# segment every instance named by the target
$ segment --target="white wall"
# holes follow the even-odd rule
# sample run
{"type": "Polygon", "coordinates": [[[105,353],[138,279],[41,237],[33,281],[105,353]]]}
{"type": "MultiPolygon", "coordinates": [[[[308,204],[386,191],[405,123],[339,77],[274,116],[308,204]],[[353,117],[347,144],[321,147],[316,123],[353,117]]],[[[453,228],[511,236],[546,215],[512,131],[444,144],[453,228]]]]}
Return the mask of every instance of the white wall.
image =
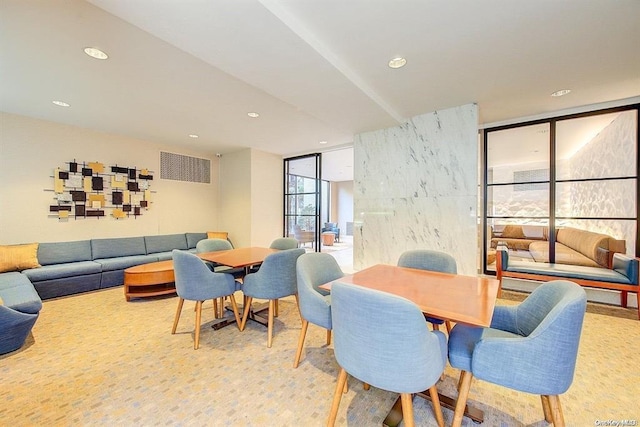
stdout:
{"type": "Polygon", "coordinates": [[[274,239],[282,236],[283,200],[283,160],[281,156],[250,149],[235,152],[221,156],[221,178],[222,186],[220,194],[220,230],[228,231],[230,239],[236,247],[261,246],[268,246],[274,239]]]}
{"type": "Polygon", "coordinates": [[[478,110],[476,105],[466,105],[415,117],[402,126],[356,135],[354,143],[355,162],[354,169],[354,268],[358,270],[379,263],[395,264],[402,251],[419,248],[440,250],[449,253],[456,259],[459,273],[475,275],[477,270],[478,234],[477,230],[478,154],[478,110]]]}
{"type": "Polygon", "coordinates": [[[94,238],[136,236],[188,232],[201,232],[218,228],[218,161],[212,154],[158,144],[152,142],[101,133],[81,128],[4,113],[0,113],[0,244],[11,244],[33,242],[67,241],[94,238]],[[154,193],[151,208],[136,219],[116,220],[112,217],[60,220],[49,216],[49,206],[56,203],[53,192],[45,191],[53,188],[53,172],[56,167],[65,167],[65,162],[74,161],[98,161],[109,165],[134,166],[155,171],[151,189],[154,193]],[[160,179],[160,150],[212,160],[212,182],[208,184],[181,182],[160,179]]]}

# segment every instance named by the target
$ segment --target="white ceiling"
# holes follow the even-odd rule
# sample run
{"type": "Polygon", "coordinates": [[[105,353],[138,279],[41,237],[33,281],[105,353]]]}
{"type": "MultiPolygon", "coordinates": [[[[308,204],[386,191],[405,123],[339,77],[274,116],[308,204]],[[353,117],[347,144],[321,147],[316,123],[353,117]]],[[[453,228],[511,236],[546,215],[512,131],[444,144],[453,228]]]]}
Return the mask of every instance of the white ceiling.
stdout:
{"type": "Polygon", "coordinates": [[[481,123],[497,122],[640,95],[640,1],[634,0],[317,0],[48,0],[1,0],[0,5],[0,110],[166,144],[190,147],[212,153],[226,153],[249,147],[286,156],[349,146],[355,134],[396,125],[413,116],[469,103],[478,103],[481,123]],[[82,52],[86,46],[99,47],[111,56],[106,62],[90,58],[82,52]],[[392,71],[386,63],[395,56],[407,57],[406,67],[392,71]],[[573,91],[565,97],[551,98],[550,93],[567,87],[573,91]],[[72,105],[68,108],[56,107],[51,100],[63,100],[72,105]],[[249,111],[261,113],[257,120],[247,117],[249,111]]]}

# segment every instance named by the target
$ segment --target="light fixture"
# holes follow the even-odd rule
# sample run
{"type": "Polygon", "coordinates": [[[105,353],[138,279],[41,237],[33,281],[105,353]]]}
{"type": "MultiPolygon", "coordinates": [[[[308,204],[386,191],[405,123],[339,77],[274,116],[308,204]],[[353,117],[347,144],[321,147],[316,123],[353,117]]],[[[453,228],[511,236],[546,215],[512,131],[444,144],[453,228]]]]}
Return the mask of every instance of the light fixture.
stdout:
{"type": "Polygon", "coordinates": [[[64,107],[68,107],[71,105],[67,103],[62,101],[56,100],[55,100],[51,102],[57,106],[64,107]]]}
{"type": "Polygon", "coordinates": [[[572,91],[569,89],[562,89],[564,90],[559,90],[551,94],[552,97],[560,97],[568,94],[572,91]]]}
{"type": "Polygon", "coordinates": [[[389,68],[397,69],[402,67],[406,65],[407,61],[405,58],[401,57],[398,57],[391,59],[388,64],[389,68]]]}
{"type": "Polygon", "coordinates": [[[260,116],[259,113],[255,112],[248,112],[247,115],[252,118],[258,118],[260,116]]]}
{"type": "Polygon", "coordinates": [[[327,141],[319,141],[319,144],[327,144],[327,141]]]}
{"type": "Polygon", "coordinates": [[[188,136],[191,138],[195,138],[193,139],[199,138],[199,135],[195,134],[190,134],[188,136]]]}
{"type": "Polygon", "coordinates": [[[91,47],[86,47],[85,49],[84,47],[84,52],[88,55],[96,59],[105,60],[109,57],[106,53],[99,49],[91,47]]]}

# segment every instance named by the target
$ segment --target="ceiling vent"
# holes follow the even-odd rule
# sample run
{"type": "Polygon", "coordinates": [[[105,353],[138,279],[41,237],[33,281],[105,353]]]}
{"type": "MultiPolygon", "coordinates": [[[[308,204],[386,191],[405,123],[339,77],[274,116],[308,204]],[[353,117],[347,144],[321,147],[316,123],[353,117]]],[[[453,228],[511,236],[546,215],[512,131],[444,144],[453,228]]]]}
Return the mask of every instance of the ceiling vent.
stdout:
{"type": "Polygon", "coordinates": [[[178,154],[165,152],[161,152],[160,161],[160,178],[162,179],[202,183],[211,183],[211,160],[199,158],[178,154]]]}

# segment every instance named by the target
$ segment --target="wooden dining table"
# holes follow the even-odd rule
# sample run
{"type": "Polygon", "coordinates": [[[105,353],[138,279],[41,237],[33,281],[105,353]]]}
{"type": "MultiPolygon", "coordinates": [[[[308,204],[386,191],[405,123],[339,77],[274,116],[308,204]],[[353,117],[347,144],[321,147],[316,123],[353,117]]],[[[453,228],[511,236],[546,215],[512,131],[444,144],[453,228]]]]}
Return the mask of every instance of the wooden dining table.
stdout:
{"type": "MultiPolygon", "coordinates": [[[[489,326],[492,318],[499,287],[499,281],[493,278],[442,273],[381,264],[378,264],[355,273],[341,277],[336,282],[353,284],[403,297],[415,303],[425,314],[434,317],[475,326],[489,326]]],[[[402,409],[399,397],[382,425],[389,427],[397,426],[402,421],[402,409]]],[[[465,415],[477,422],[483,422],[485,416],[481,410],[467,405],[465,415]]],[[[441,405],[450,409],[455,409],[455,400],[450,397],[439,394],[441,405]]],[[[332,282],[321,285],[321,289],[330,291],[332,282]]],[[[430,400],[428,390],[417,394],[430,400]]]]}

